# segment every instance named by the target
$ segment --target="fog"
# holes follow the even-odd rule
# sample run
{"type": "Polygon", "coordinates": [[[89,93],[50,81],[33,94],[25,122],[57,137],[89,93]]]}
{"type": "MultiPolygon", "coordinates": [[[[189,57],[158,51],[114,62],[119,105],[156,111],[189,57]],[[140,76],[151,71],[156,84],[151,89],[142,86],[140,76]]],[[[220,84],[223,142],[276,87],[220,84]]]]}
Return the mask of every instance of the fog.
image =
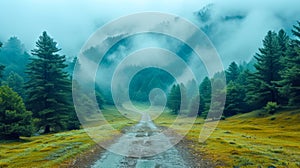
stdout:
{"type": "Polygon", "coordinates": [[[70,57],[74,57],[79,53],[80,49],[89,36],[104,24],[109,21],[125,15],[145,11],[154,11],[172,13],[186,18],[203,29],[210,38],[217,49],[223,61],[225,67],[232,61],[249,61],[253,55],[261,45],[261,41],[268,30],[273,30],[277,31],[283,27],[289,34],[292,26],[299,19],[300,13],[299,7],[300,1],[296,0],[259,1],[219,0],[206,1],[192,0],[187,1],[181,0],[174,0],[170,1],[166,0],[157,1],[149,0],[143,0],[121,1],[117,0],[103,1],[95,0],[81,1],[45,0],[41,1],[37,0],[6,0],[0,2],[0,41],[5,42],[10,36],[17,36],[24,43],[27,50],[33,49],[38,36],[45,30],[57,41],[63,53],[70,57]],[[204,22],[196,13],[208,4],[213,4],[208,7],[209,16],[204,22]]]}

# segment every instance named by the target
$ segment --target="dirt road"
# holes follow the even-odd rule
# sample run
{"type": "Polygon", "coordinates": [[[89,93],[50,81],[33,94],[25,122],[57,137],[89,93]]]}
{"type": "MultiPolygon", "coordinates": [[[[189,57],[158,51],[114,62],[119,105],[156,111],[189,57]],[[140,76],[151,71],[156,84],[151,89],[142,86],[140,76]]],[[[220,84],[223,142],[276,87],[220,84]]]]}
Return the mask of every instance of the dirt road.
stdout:
{"type": "Polygon", "coordinates": [[[116,143],[111,145],[108,151],[104,152],[100,157],[91,167],[94,168],[179,168],[198,167],[202,163],[191,163],[195,161],[185,159],[188,152],[179,150],[170,143],[171,137],[164,135],[160,129],[152,122],[149,115],[145,114],[142,117],[140,122],[136,125],[126,130],[124,135],[119,138],[116,143]],[[118,151],[118,154],[109,151],[118,151]]]}

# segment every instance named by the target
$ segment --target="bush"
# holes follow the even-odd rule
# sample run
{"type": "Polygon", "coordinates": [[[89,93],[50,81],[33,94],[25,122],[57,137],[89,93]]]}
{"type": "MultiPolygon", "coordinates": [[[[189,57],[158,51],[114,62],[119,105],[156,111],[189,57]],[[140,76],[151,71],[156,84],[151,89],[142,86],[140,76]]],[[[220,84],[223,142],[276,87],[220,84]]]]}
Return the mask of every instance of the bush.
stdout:
{"type": "Polygon", "coordinates": [[[20,135],[21,136],[30,136],[32,133],[33,128],[32,123],[32,113],[26,110],[23,102],[21,97],[15,92],[10,88],[7,86],[1,86],[0,89],[0,138],[5,139],[18,139],[20,135]]]}
{"type": "Polygon", "coordinates": [[[276,102],[268,102],[264,108],[266,111],[267,112],[270,114],[274,114],[278,109],[279,107],[276,102]]]}

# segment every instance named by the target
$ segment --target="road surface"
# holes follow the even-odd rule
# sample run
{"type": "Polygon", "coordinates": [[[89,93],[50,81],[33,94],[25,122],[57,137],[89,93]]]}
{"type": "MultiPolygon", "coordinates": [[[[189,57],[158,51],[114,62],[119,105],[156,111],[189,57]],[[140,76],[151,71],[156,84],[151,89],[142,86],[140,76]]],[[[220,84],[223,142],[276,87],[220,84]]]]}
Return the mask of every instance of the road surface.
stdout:
{"type": "Polygon", "coordinates": [[[94,168],[185,168],[190,167],[188,163],[184,160],[181,154],[170,142],[171,137],[168,137],[163,134],[161,129],[158,128],[152,121],[149,115],[144,114],[138,124],[130,128],[125,131],[124,135],[119,138],[116,143],[112,144],[106,152],[102,153],[100,159],[95,162],[91,167],[94,168]],[[118,151],[119,154],[113,153],[109,151],[118,151]]]}

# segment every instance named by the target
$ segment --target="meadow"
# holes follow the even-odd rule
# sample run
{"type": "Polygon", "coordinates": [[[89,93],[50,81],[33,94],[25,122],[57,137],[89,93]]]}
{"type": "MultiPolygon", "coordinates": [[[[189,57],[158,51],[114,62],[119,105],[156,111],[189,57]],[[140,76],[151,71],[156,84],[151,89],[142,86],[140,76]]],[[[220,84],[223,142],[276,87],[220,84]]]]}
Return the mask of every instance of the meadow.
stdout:
{"type": "MultiPolygon", "coordinates": [[[[235,166],[240,167],[271,167],[273,166],[278,168],[282,167],[296,168],[300,167],[300,117],[300,109],[296,110],[283,110],[273,115],[266,115],[263,110],[259,110],[234,116],[221,121],[211,136],[203,143],[199,143],[199,135],[203,125],[204,121],[202,118],[197,118],[191,130],[187,133],[186,138],[190,142],[187,144],[194,154],[216,162],[219,166],[217,167],[231,167],[235,166]]],[[[173,123],[176,117],[165,113],[156,119],[155,122],[159,125],[168,127],[173,123]]],[[[173,125],[173,127],[178,134],[184,132],[185,127],[184,123],[187,122],[188,118],[180,117],[177,125],[173,125]]]]}
{"type": "MultiPolygon", "coordinates": [[[[199,135],[205,119],[197,118],[186,136],[186,145],[191,151],[195,157],[202,157],[213,161],[220,167],[269,167],[273,166],[278,168],[283,167],[295,168],[300,167],[300,126],[299,122],[300,116],[300,110],[282,110],[273,115],[266,115],[261,109],[250,113],[242,114],[231,117],[221,121],[211,136],[203,143],[199,143],[199,135]]],[[[95,143],[86,133],[84,129],[71,131],[28,137],[22,137],[17,141],[0,141],[0,167],[46,167],[66,167],[70,161],[80,154],[95,148],[95,143]]],[[[106,136],[100,136],[102,142],[111,141],[116,134],[120,134],[122,129],[136,123],[127,119],[123,116],[114,108],[108,106],[102,112],[108,122],[116,129],[115,132],[103,129],[100,131],[106,136]]],[[[170,127],[179,134],[184,133],[188,127],[187,123],[192,119],[185,117],[178,117],[175,125],[174,122],[177,116],[171,114],[166,109],[161,115],[153,120],[157,125],[165,127],[170,127]]],[[[97,118],[97,114],[91,117],[92,118],[97,118]]],[[[95,122],[91,120],[91,125],[95,122]]]]}
{"type": "MultiPolygon", "coordinates": [[[[87,134],[84,129],[79,129],[81,130],[76,130],[50,134],[28,137],[21,137],[21,139],[16,141],[0,141],[0,168],[9,167],[7,168],[38,167],[52,168],[55,167],[66,167],[71,160],[80,154],[86,151],[90,150],[95,147],[95,143],[87,134]]],[[[122,128],[132,125],[135,122],[131,122],[125,119],[116,109],[108,106],[105,110],[101,110],[106,119],[116,130],[113,132],[109,130],[104,129],[100,130],[103,135],[99,140],[99,142],[104,142],[109,141],[113,139],[115,135],[120,134],[122,128]]],[[[97,114],[96,114],[90,118],[97,118],[97,114]]],[[[94,121],[90,120],[91,126],[94,121]]]]}

